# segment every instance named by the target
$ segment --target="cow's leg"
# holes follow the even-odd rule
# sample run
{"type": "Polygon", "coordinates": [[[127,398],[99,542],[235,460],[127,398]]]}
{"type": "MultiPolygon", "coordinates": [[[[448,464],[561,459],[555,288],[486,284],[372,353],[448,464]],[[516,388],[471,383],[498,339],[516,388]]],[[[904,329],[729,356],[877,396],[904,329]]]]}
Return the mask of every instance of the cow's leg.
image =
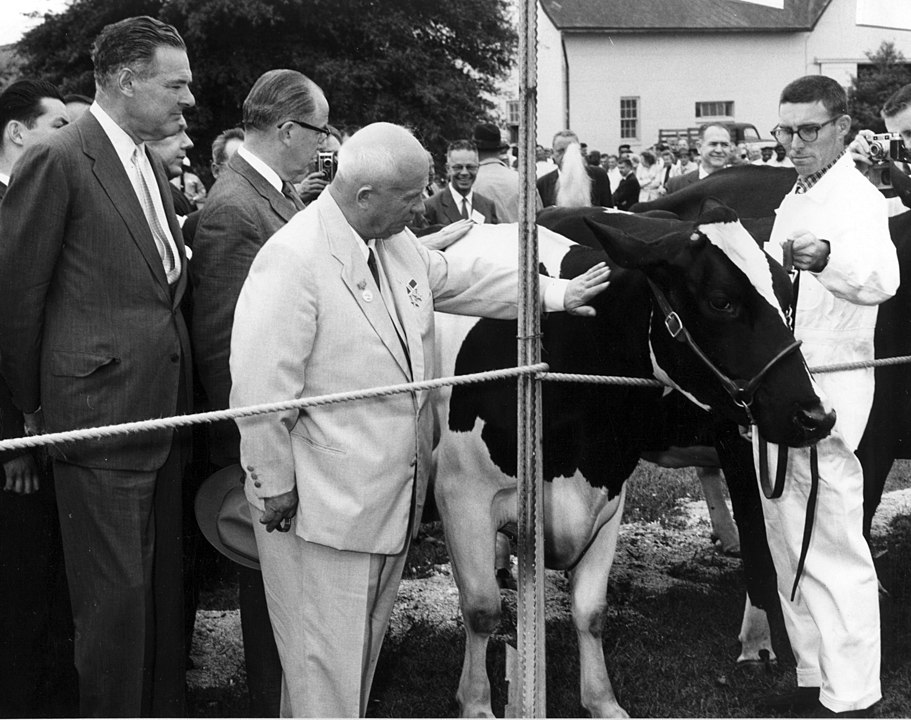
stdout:
{"type": "Polygon", "coordinates": [[[777,658],[772,647],[771,632],[767,614],[764,610],[754,607],[750,601],[749,595],[747,595],[741,629],[738,638],[741,644],[741,653],[737,660],[737,664],[763,664],[775,662],[777,658]]]}
{"type": "Polygon", "coordinates": [[[593,717],[629,717],[618,703],[608,676],[603,648],[602,635],[609,573],[615,554],[625,495],[625,486],[616,501],[616,509],[611,518],[603,525],[595,538],[571,573],[572,614],[578,638],[580,659],[580,689],[581,703],[593,717]]]}
{"type": "Polygon", "coordinates": [[[713,536],[717,538],[717,545],[724,554],[731,555],[740,555],[740,537],[732,516],[725,499],[724,490],[725,481],[721,470],[717,468],[703,467],[696,467],[696,474],[700,481],[711,521],[713,536]]]}
{"type": "Polygon", "coordinates": [[[486,665],[487,648],[490,635],[498,628],[501,615],[500,593],[494,570],[497,523],[492,505],[497,504],[491,498],[461,493],[455,499],[448,497],[440,504],[444,522],[444,529],[454,577],[459,590],[460,606],[465,627],[466,643],[462,671],[456,696],[462,717],[492,717],[490,686],[486,665]]]}

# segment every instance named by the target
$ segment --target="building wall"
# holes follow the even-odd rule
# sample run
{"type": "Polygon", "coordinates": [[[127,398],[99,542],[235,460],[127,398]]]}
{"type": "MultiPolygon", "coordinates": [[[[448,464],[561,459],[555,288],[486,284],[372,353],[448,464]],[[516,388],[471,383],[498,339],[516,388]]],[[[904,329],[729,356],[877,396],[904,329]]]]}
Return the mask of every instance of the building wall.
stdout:
{"type": "MultiPolygon", "coordinates": [[[[791,80],[805,74],[827,73],[847,86],[858,62],[866,61],[864,51],[875,51],[883,40],[892,41],[911,59],[911,32],[855,26],[856,0],[833,0],[812,32],[785,33],[619,34],[564,34],[569,83],[569,124],[590,148],[614,152],[620,142],[629,142],[636,150],[656,143],[659,129],[696,126],[695,105],[697,101],[734,101],[734,120],[754,123],[764,139],[777,121],[778,92],[791,80]],[[639,97],[640,134],[637,140],[620,140],[620,98],[639,97]]],[[[559,34],[543,13],[539,11],[538,88],[538,138],[547,146],[554,132],[565,127],[564,64],[559,34]]]]}

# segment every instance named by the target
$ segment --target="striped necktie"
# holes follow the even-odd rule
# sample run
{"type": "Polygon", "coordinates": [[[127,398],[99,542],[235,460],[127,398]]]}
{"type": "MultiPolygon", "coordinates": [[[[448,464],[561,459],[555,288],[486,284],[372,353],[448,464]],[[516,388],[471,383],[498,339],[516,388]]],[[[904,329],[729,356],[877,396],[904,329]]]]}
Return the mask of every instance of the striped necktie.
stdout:
{"type": "Polygon", "coordinates": [[[142,171],[142,150],[137,145],[131,158],[134,170],[138,177],[139,195],[139,200],[163,264],[169,285],[175,283],[179,277],[180,273],[171,244],[165,231],[160,222],[148,184],[142,171]]]}
{"type": "Polygon", "coordinates": [[[297,211],[302,210],[305,206],[301,198],[293,184],[288,181],[283,181],[282,188],[282,194],[290,200],[297,211]]]}

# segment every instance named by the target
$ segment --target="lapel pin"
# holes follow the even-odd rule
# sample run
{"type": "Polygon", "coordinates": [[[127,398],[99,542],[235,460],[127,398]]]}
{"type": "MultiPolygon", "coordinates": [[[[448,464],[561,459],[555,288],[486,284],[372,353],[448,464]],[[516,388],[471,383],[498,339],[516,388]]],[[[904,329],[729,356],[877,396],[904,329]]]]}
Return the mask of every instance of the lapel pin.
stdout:
{"type": "Polygon", "coordinates": [[[364,290],[362,294],[362,297],[365,302],[372,302],[373,298],[373,293],[369,290],[364,290]]]}
{"type": "Polygon", "coordinates": [[[357,288],[362,291],[366,289],[366,280],[361,280],[357,282],[357,288]]]}

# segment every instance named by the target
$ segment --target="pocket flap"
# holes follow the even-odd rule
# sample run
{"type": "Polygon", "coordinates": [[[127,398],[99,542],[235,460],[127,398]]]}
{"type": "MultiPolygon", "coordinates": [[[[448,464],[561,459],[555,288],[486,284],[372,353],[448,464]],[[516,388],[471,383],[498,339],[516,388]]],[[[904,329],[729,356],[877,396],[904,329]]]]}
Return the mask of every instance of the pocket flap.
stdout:
{"type": "Polygon", "coordinates": [[[87,377],[100,368],[109,364],[118,362],[118,358],[104,354],[61,351],[52,351],[50,355],[50,371],[53,376],[87,377]]]}

